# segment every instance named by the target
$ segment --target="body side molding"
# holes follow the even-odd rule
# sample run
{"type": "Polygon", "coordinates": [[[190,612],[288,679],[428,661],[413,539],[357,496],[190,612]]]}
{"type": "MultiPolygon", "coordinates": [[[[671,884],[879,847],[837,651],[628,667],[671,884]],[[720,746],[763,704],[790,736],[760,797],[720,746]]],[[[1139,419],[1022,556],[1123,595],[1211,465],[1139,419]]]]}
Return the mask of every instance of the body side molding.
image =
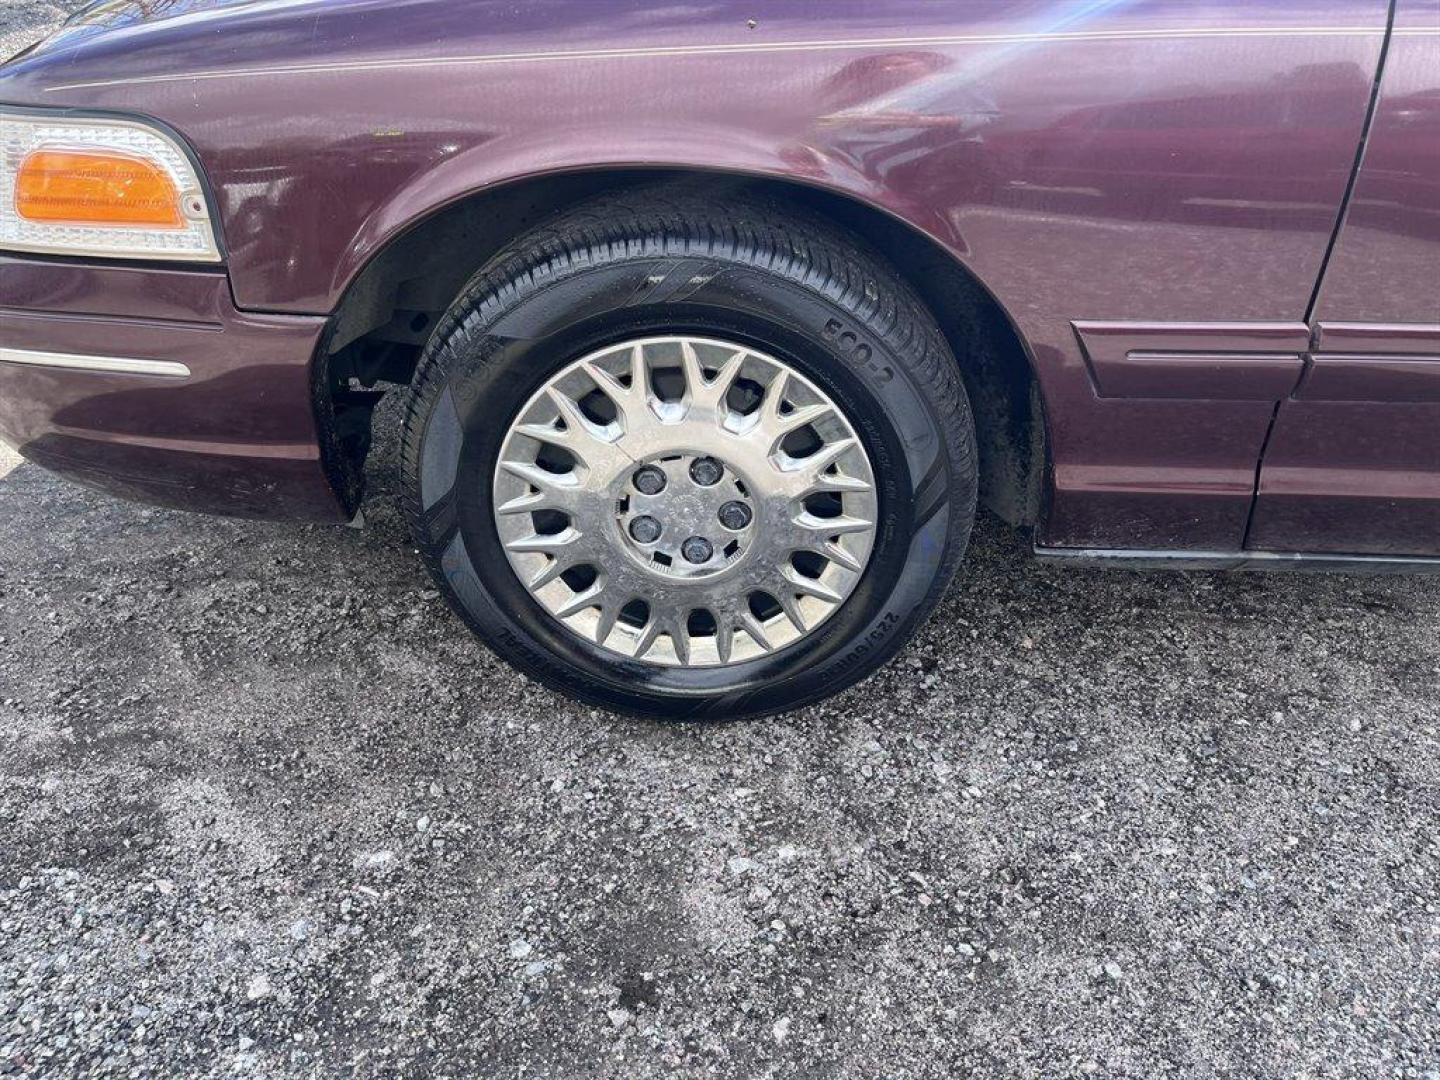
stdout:
{"type": "Polygon", "coordinates": [[[122,374],[166,378],[190,378],[190,368],[180,361],[131,358],[105,355],[64,353],[0,346],[0,363],[108,374],[122,374]]]}
{"type": "Polygon", "coordinates": [[[1287,396],[1299,382],[1312,335],[1304,323],[1165,323],[1083,321],[1072,324],[1085,355],[1097,395],[1103,398],[1274,401],[1287,396]]]}
{"type": "Polygon", "coordinates": [[[1041,562],[1123,570],[1276,571],[1329,572],[1374,574],[1391,573],[1440,573],[1440,557],[1253,551],[1208,552],[1200,551],[1121,549],[1065,549],[1034,545],[1034,557],[1041,562]]]}
{"type": "Polygon", "coordinates": [[[1320,323],[1317,329],[1317,350],[1310,356],[1306,375],[1293,395],[1296,400],[1317,401],[1424,403],[1440,402],[1440,325],[1320,323]]]}

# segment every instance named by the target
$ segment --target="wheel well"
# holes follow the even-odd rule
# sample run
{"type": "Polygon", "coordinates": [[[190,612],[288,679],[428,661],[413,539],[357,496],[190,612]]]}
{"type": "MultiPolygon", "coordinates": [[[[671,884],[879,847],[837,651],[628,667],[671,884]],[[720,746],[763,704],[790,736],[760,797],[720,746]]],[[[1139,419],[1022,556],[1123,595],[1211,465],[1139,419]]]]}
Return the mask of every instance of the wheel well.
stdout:
{"type": "Polygon", "coordinates": [[[434,213],[388,245],[357,276],[334,313],[316,370],[316,397],[329,469],[347,502],[358,504],[364,460],[370,445],[370,416],[381,395],[379,383],[407,385],[430,332],[475,272],[514,239],[557,212],[600,193],[670,179],[781,198],[820,213],[860,237],[888,258],[931,309],[957,358],[975,418],[979,448],[981,500],[1003,519],[1020,526],[1037,520],[1045,462],[1045,433],[1042,403],[1026,348],[1007,315],[974,275],[933,240],[890,215],[856,200],[796,183],[729,174],[659,170],[606,170],[544,177],[487,190],[434,213]]]}

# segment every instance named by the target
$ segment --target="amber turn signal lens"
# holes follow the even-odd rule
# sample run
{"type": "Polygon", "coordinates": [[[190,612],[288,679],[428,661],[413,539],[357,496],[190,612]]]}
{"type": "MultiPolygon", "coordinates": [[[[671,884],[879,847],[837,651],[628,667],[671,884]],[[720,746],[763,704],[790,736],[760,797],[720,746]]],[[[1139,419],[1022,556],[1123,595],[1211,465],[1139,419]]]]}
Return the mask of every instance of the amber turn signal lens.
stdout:
{"type": "Polygon", "coordinates": [[[20,216],[31,221],[62,224],[135,226],[183,229],[178,190],[163,167],[139,157],[111,151],[40,150],[32,151],[23,161],[15,183],[15,206],[20,216]]]}

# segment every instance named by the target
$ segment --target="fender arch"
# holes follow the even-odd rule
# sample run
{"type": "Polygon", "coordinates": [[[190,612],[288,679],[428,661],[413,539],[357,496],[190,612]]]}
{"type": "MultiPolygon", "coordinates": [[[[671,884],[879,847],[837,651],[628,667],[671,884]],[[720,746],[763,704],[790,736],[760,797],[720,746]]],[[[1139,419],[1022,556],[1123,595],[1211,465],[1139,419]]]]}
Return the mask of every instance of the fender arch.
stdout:
{"type": "MultiPolygon", "coordinates": [[[[476,270],[508,243],[546,217],[597,194],[625,187],[669,182],[745,190],[794,202],[835,221],[890,260],[933,311],[954,352],[972,404],[980,450],[982,501],[998,516],[1016,526],[1039,521],[1048,469],[1045,409],[1032,352],[1006,309],[964,262],[965,246],[948,222],[910,213],[904,202],[857,173],[817,155],[807,170],[733,143],[708,147],[722,160],[732,161],[743,152],[756,159],[752,168],[636,163],[599,164],[569,146],[563,163],[528,173],[506,172],[505,162],[488,162],[484,175],[497,177],[477,186],[473,162],[441,166],[372,214],[335,283],[341,290],[317,365],[316,385],[323,430],[349,433],[350,445],[327,454],[355,488],[369,441],[369,397],[353,393],[356,379],[367,389],[379,382],[406,384],[431,329],[476,270]],[[342,419],[348,407],[359,405],[364,416],[342,419]]],[[[534,154],[513,156],[534,163],[534,154]]]]}
{"type": "Polygon", "coordinates": [[[485,192],[568,174],[637,171],[699,173],[801,185],[849,198],[889,214],[924,235],[963,264],[970,249],[949,217],[914,205],[846,159],[815,145],[778,144],[756,140],[753,132],[688,123],[669,128],[650,125],[644,132],[612,131],[603,127],[548,128],[544,131],[487,141],[446,158],[391,194],[371,211],[332,275],[330,296],[337,300],[378,253],[427,218],[485,192]],[[624,157],[616,157],[615,147],[625,148],[624,157]]]}

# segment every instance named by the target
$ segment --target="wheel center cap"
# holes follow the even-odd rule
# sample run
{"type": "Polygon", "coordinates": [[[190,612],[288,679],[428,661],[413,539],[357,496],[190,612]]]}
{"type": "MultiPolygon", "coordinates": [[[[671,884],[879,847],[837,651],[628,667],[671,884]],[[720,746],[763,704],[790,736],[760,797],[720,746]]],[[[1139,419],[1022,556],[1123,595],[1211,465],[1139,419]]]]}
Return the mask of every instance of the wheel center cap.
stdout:
{"type": "Polygon", "coordinates": [[[709,455],[671,454],[638,464],[624,479],[616,502],[616,522],[627,551],[648,572],[666,580],[705,580],[725,571],[744,558],[751,546],[756,518],[748,486],[727,463],[709,455]]]}

